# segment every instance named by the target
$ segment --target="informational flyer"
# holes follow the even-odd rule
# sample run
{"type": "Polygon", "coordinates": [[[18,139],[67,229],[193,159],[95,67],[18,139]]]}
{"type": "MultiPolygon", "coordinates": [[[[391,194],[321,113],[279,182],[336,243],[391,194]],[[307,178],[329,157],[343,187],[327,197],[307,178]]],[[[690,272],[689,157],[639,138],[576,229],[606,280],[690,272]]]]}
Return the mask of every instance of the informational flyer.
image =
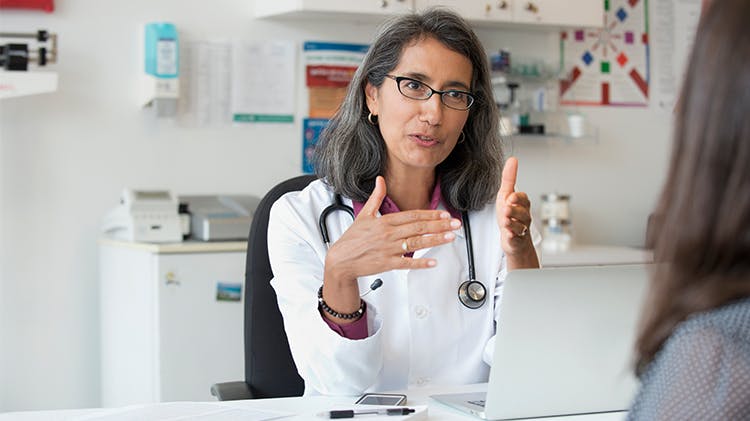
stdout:
{"type": "Polygon", "coordinates": [[[329,119],[313,118],[307,118],[303,120],[303,133],[302,156],[302,171],[305,173],[313,173],[314,171],[312,160],[316,145],[319,139],[321,133],[328,123],[329,119]]]}
{"type": "Polygon", "coordinates": [[[369,47],[363,44],[336,43],[308,41],[303,44],[306,78],[306,84],[309,96],[309,108],[308,115],[312,118],[330,118],[336,111],[344,99],[347,88],[354,74],[361,63],[369,47]]]}
{"type": "Polygon", "coordinates": [[[295,108],[295,43],[290,41],[243,41],[235,44],[232,57],[232,81],[231,102],[232,120],[236,123],[257,123],[261,122],[282,123],[293,123],[295,108]]]}
{"type": "Polygon", "coordinates": [[[561,31],[560,47],[561,63],[567,77],[560,82],[560,103],[564,105],[621,106],[647,106],[649,102],[651,77],[650,72],[650,42],[647,0],[604,0],[604,26],[600,28],[581,28],[561,31]]]}

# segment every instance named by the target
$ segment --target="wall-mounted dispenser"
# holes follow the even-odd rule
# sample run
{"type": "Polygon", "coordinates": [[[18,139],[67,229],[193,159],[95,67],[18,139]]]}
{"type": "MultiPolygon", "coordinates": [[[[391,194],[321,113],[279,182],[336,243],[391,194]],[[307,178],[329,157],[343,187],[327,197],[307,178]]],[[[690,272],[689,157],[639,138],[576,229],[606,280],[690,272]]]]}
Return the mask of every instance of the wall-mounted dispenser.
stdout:
{"type": "Polygon", "coordinates": [[[144,41],[143,45],[144,57],[144,69],[142,86],[143,92],[142,105],[154,108],[156,117],[175,117],[177,110],[177,101],[179,89],[179,47],[177,30],[173,24],[162,22],[146,24],[144,30],[144,41]]]}

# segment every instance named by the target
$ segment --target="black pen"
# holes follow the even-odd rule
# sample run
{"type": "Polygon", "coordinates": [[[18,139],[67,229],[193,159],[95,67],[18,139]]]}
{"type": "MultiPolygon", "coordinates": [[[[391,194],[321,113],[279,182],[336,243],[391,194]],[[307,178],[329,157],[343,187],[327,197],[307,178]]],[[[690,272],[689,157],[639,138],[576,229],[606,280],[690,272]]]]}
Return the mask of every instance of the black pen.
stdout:
{"type": "Polygon", "coordinates": [[[329,411],[329,418],[334,419],[351,418],[362,415],[385,415],[394,416],[407,415],[415,412],[415,409],[403,407],[397,408],[387,408],[363,410],[333,410],[329,411]]]}

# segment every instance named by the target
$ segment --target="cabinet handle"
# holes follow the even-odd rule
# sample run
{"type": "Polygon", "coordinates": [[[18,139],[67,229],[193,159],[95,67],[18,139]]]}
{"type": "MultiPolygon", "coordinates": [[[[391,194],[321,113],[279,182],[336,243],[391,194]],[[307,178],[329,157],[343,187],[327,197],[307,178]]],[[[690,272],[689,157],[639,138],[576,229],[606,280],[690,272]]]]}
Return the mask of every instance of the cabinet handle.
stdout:
{"type": "Polygon", "coordinates": [[[178,279],[177,275],[174,272],[170,271],[165,274],[165,284],[168,285],[177,285],[177,286],[181,285],[181,283],[178,279]]]}
{"type": "Polygon", "coordinates": [[[387,8],[388,6],[388,1],[386,0],[381,0],[381,8],[387,8]]]}
{"type": "Polygon", "coordinates": [[[498,9],[503,10],[507,9],[508,7],[508,5],[507,1],[499,1],[497,5],[498,9]]]}
{"type": "Polygon", "coordinates": [[[491,5],[489,3],[485,5],[485,11],[486,13],[490,13],[492,9],[491,5]]]}
{"type": "Polygon", "coordinates": [[[531,2],[528,2],[526,8],[527,11],[534,13],[538,13],[539,9],[538,6],[531,2]]]}

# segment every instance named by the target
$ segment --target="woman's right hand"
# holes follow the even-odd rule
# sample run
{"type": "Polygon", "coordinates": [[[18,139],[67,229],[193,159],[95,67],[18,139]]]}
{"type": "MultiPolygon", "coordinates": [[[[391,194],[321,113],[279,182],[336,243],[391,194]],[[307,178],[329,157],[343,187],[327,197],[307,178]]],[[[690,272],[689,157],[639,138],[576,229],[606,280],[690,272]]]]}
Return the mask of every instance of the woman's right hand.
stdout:
{"type": "MultiPolygon", "coordinates": [[[[384,177],[378,176],[372,193],[352,225],[330,248],[327,254],[325,263],[323,296],[327,305],[341,313],[350,313],[359,309],[360,299],[357,278],[396,269],[417,269],[434,267],[438,262],[431,258],[412,258],[404,257],[404,253],[448,243],[456,239],[453,230],[460,228],[461,222],[450,215],[447,211],[435,210],[416,210],[396,212],[378,217],[378,211],[386,195],[386,187],[384,177]]],[[[339,319],[334,319],[338,323],[346,322],[339,319]]]]}

